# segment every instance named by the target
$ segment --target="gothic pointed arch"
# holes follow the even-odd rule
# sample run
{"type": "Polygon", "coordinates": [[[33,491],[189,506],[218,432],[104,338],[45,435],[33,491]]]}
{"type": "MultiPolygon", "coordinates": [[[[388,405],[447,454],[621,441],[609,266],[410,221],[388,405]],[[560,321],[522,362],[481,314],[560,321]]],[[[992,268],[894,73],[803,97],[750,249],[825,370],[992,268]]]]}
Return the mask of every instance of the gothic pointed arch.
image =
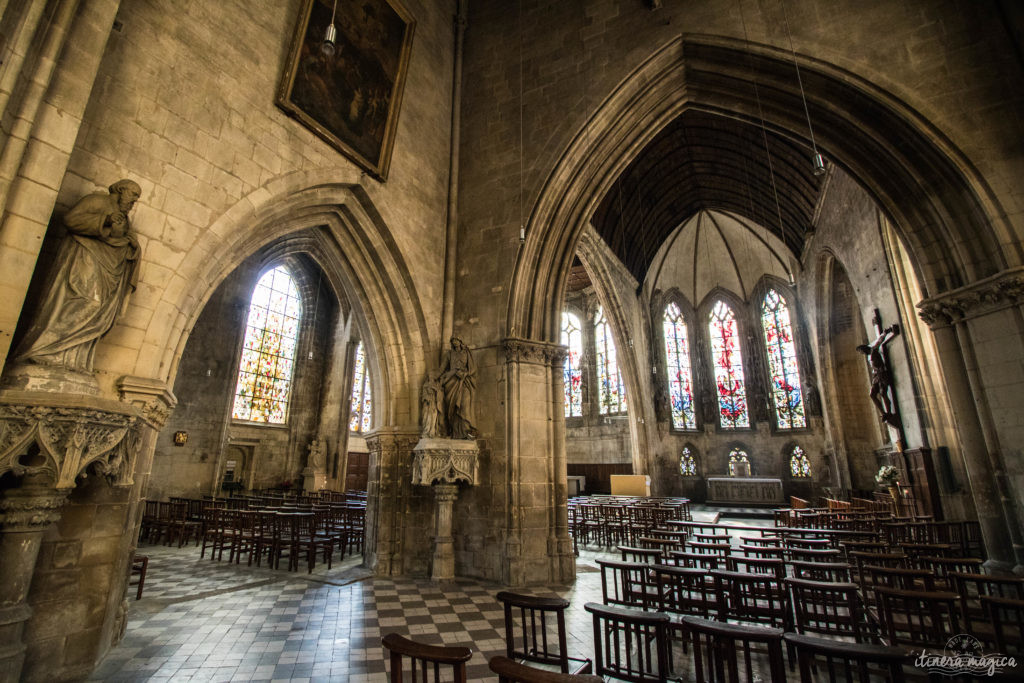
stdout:
{"type": "MultiPolygon", "coordinates": [[[[598,204],[639,151],[670,122],[688,108],[760,123],[754,83],[773,95],[763,108],[764,126],[773,132],[804,142],[806,126],[801,95],[792,76],[792,56],[774,48],[726,38],[686,34],[669,42],[620,82],[571,141],[544,184],[528,221],[526,241],[517,258],[505,324],[510,335],[552,341],[557,337],[560,296],[582,231],[598,204]]],[[[828,157],[858,180],[900,228],[922,270],[926,295],[941,292],[992,274],[1022,261],[1019,252],[1004,253],[999,244],[1013,244],[1005,214],[980,176],[954,144],[898,97],[859,77],[827,63],[798,55],[810,114],[819,123],[817,141],[828,157]]]]}

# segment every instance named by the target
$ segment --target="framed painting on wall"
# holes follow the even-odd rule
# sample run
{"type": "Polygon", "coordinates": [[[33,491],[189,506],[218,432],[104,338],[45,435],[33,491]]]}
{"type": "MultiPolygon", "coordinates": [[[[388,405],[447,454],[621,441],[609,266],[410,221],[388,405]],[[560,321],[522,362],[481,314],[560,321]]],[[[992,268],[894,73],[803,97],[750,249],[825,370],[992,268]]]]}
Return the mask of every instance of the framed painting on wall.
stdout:
{"type": "Polygon", "coordinates": [[[415,23],[404,7],[395,0],[339,0],[335,8],[334,0],[304,0],[276,102],[283,109],[376,178],[386,180],[408,64],[415,23]],[[333,51],[323,49],[325,34],[333,12],[337,34],[333,51]]]}

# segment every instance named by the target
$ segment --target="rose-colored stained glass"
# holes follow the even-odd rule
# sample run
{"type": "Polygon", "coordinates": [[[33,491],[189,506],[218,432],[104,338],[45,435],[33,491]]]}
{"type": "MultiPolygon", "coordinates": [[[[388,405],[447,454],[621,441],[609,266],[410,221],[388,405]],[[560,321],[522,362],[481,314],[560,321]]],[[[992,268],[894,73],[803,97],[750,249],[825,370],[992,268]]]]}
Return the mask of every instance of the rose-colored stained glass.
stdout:
{"type": "Polygon", "coordinates": [[[709,326],[714,376],[718,398],[720,422],[722,429],[746,428],[750,426],[738,326],[733,311],[724,301],[717,301],[709,316],[709,326]]]}
{"type": "Polygon", "coordinates": [[[597,378],[599,389],[599,414],[618,414],[627,412],[627,405],[624,386],[618,364],[615,344],[612,334],[611,327],[604,314],[603,307],[598,307],[595,325],[595,335],[597,370],[597,378]]]}
{"type": "Polygon", "coordinates": [[[291,276],[284,267],[279,266],[264,274],[255,287],[249,309],[232,414],[234,419],[265,423],[282,424],[286,421],[294,361],[294,354],[301,315],[301,300],[291,276]]]}
{"type": "Polygon", "coordinates": [[[354,364],[353,386],[350,404],[350,416],[349,429],[353,432],[363,432],[370,429],[372,414],[372,390],[367,369],[367,361],[364,346],[361,341],[357,347],[354,364]]]}
{"type": "Polygon", "coordinates": [[[579,319],[576,315],[563,311],[562,318],[561,344],[568,347],[568,352],[564,362],[563,371],[564,401],[564,411],[565,417],[582,416],[582,331],[579,319]]]}
{"type": "Polygon", "coordinates": [[[788,306],[785,301],[773,288],[766,295],[762,303],[762,326],[764,332],[771,388],[772,403],[775,409],[778,429],[802,428],[806,426],[799,371],[788,306]]]}
{"type": "Polygon", "coordinates": [[[671,302],[665,309],[663,317],[663,328],[666,351],[666,359],[673,428],[692,430],[697,428],[693,395],[691,359],[686,325],[681,312],[677,304],[671,302]]]}

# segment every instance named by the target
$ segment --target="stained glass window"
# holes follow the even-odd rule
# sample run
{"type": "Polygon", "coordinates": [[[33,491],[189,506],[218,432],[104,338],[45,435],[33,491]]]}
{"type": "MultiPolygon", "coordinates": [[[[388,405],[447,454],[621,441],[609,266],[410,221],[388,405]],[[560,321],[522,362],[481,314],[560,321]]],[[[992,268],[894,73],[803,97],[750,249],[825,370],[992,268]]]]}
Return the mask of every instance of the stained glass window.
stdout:
{"type": "Polygon", "coordinates": [[[810,463],[803,449],[799,446],[794,446],[791,452],[790,459],[790,472],[793,477],[811,477],[811,468],[810,463]]]}
{"type": "Polygon", "coordinates": [[[745,387],[738,326],[732,309],[723,301],[717,301],[709,316],[709,326],[714,376],[717,391],[721,426],[725,429],[744,428],[750,425],[745,387]]]}
{"type": "Polygon", "coordinates": [[[626,399],[623,382],[617,361],[616,349],[612,334],[611,327],[606,318],[602,307],[598,307],[595,325],[597,373],[599,389],[600,414],[614,414],[626,412],[627,408],[626,399]]]}
{"type": "Polygon", "coordinates": [[[696,476],[697,472],[696,460],[689,447],[684,447],[680,457],[680,471],[682,476],[696,476]]]}
{"type": "Polygon", "coordinates": [[[288,270],[281,265],[267,272],[259,279],[252,296],[248,316],[232,414],[233,419],[282,425],[286,421],[297,339],[301,314],[301,303],[298,291],[288,270]]]}
{"type": "Polygon", "coordinates": [[[564,392],[564,413],[566,417],[582,416],[582,372],[581,368],[582,348],[582,330],[579,318],[574,314],[567,312],[562,312],[562,321],[561,343],[568,347],[568,353],[564,362],[563,378],[564,392]]]}
{"type": "Polygon", "coordinates": [[[686,324],[678,305],[671,302],[665,309],[663,317],[663,327],[666,350],[666,355],[669,389],[673,427],[677,429],[697,429],[693,397],[692,370],[686,324]]]}
{"type": "Polygon", "coordinates": [[[351,399],[351,412],[349,430],[353,432],[363,432],[369,429],[372,415],[372,390],[366,366],[366,356],[363,343],[359,342],[356,351],[354,365],[353,385],[351,399]]]}
{"type": "Polygon", "coordinates": [[[730,476],[750,476],[751,472],[748,455],[742,449],[734,448],[730,453],[728,467],[730,476]]]}
{"type": "Polygon", "coordinates": [[[770,378],[772,402],[775,408],[778,429],[802,428],[806,426],[800,379],[789,311],[786,301],[773,289],[768,291],[762,303],[761,317],[765,340],[770,378]]]}

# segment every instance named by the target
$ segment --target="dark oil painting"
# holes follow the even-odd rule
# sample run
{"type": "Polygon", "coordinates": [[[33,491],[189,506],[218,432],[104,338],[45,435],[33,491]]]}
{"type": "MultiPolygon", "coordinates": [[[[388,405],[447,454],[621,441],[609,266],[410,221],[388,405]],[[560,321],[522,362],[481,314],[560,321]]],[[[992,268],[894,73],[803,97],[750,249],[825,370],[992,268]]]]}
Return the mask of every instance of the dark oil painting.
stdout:
{"type": "Polygon", "coordinates": [[[322,49],[325,32],[331,21],[333,0],[305,0],[297,24],[296,33],[277,101],[278,105],[377,178],[386,180],[411,45],[414,23],[404,8],[394,0],[338,0],[334,23],[337,30],[336,48],[332,56],[322,49]]]}

